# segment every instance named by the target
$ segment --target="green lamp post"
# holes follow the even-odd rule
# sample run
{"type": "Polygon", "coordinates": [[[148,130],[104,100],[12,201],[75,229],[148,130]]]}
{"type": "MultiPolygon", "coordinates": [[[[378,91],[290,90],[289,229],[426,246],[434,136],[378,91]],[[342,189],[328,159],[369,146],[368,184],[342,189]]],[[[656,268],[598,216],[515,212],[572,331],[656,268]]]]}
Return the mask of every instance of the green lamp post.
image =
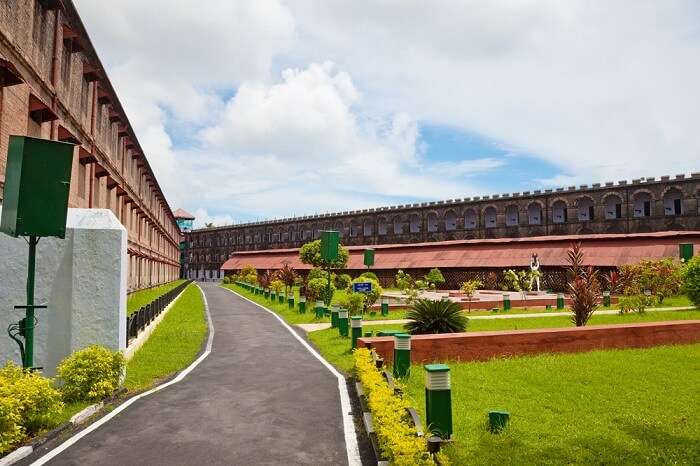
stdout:
{"type": "Polygon", "coordinates": [[[432,433],[446,440],[450,438],[452,434],[452,416],[451,393],[450,371],[448,366],[444,364],[430,364],[424,366],[425,372],[425,392],[426,414],[426,421],[432,433]]]}
{"type": "Polygon", "coordinates": [[[351,347],[353,349],[357,348],[357,339],[362,336],[362,316],[352,316],[351,318],[352,342],[351,347]]]}
{"type": "Polygon", "coordinates": [[[341,308],[338,315],[338,325],[339,335],[343,337],[348,337],[348,311],[341,308]]]}
{"type": "Polygon", "coordinates": [[[404,333],[394,334],[394,342],[393,375],[398,378],[407,376],[409,374],[411,362],[410,356],[411,346],[411,335],[404,333]]]}

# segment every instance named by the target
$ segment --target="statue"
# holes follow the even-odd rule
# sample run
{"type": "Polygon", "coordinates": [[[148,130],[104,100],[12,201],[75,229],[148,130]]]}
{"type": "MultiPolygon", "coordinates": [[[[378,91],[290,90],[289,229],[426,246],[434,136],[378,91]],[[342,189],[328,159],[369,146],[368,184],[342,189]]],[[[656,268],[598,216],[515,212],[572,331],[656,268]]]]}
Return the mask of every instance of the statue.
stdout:
{"type": "Polygon", "coordinates": [[[530,289],[532,289],[533,279],[536,283],[536,291],[539,292],[540,290],[540,273],[539,271],[540,267],[540,263],[537,254],[533,252],[530,265],[531,275],[530,285],[530,289]]]}

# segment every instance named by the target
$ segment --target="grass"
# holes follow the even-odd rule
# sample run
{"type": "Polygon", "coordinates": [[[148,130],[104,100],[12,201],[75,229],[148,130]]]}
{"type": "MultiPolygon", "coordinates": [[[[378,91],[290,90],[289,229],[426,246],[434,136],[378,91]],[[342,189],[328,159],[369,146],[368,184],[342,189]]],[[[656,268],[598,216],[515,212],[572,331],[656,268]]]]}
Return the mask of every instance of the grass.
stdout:
{"type": "MultiPolygon", "coordinates": [[[[277,301],[273,303],[261,295],[256,295],[236,285],[230,284],[220,286],[233,290],[251,300],[271,310],[281,316],[287,323],[294,324],[330,322],[330,317],[316,318],[312,303],[307,302],[306,313],[302,314],[298,313],[299,290],[297,286],[293,288],[295,299],[295,309],[290,310],[286,302],[281,304],[277,301]]],[[[364,318],[368,320],[403,319],[406,314],[406,309],[396,309],[390,311],[389,316],[383,316],[377,311],[374,315],[366,314],[364,318]]],[[[340,298],[346,294],[346,290],[338,290],[334,294],[332,303],[336,303],[340,298]]]]}
{"type": "MultiPolygon", "coordinates": [[[[550,317],[541,317],[506,319],[471,320],[467,332],[486,331],[534,329],[541,328],[551,328],[574,327],[568,316],[552,316],[550,317]]],[[[337,329],[332,328],[308,333],[309,339],[329,362],[341,370],[348,372],[352,369],[352,357],[350,351],[350,339],[339,337],[337,329]]],[[[677,311],[649,312],[644,314],[610,315],[596,315],[591,318],[590,325],[636,323],[675,320],[689,320],[700,319],[700,311],[677,311]]],[[[375,333],[380,330],[402,330],[403,326],[394,324],[372,325],[363,325],[363,334],[371,331],[375,333]]]]}
{"type": "Polygon", "coordinates": [[[128,295],[127,300],[127,316],[139,310],[142,307],[174,288],[186,280],[175,280],[165,284],[151,288],[136,291],[128,295]]]}
{"type": "MultiPolygon", "coordinates": [[[[452,383],[454,443],[445,450],[454,464],[700,464],[700,406],[697,389],[700,385],[700,344],[679,346],[666,346],[647,349],[614,350],[562,355],[556,354],[494,360],[487,362],[450,363],[452,383]],[[511,413],[510,426],[500,434],[490,434],[486,428],[487,411],[504,409],[511,413]]],[[[407,392],[425,421],[424,374],[420,367],[414,367],[407,381],[407,392]]]]}
{"type": "Polygon", "coordinates": [[[159,380],[184,368],[196,358],[200,351],[207,332],[207,324],[204,304],[200,290],[196,285],[191,284],[184,291],[150,337],[127,364],[127,374],[124,386],[131,390],[141,390],[149,387],[159,380]]]}

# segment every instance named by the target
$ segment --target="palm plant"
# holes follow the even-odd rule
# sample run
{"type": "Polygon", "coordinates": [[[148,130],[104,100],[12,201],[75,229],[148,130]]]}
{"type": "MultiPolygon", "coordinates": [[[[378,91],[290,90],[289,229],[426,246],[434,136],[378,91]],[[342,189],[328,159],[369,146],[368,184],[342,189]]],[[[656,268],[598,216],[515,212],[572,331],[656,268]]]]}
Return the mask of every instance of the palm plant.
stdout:
{"type": "Polygon", "coordinates": [[[420,299],[415,301],[412,307],[407,313],[407,317],[410,321],[405,327],[410,334],[424,334],[453,333],[465,331],[470,320],[463,314],[461,306],[455,302],[444,298],[440,300],[420,299]]]}
{"type": "Polygon", "coordinates": [[[284,293],[288,294],[291,292],[292,288],[296,283],[299,277],[294,268],[287,263],[285,263],[283,267],[277,272],[277,278],[284,283],[286,288],[284,293]]]}
{"type": "Polygon", "coordinates": [[[569,267],[567,267],[567,273],[569,280],[568,287],[572,303],[571,307],[572,313],[571,320],[577,326],[585,326],[600,302],[600,297],[601,293],[597,270],[583,265],[583,252],[580,243],[572,243],[571,247],[568,252],[568,257],[569,267]]]}
{"type": "Polygon", "coordinates": [[[270,270],[266,270],[263,274],[258,277],[258,282],[262,288],[268,288],[270,284],[275,278],[275,274],[274,272],[270,270]]]}

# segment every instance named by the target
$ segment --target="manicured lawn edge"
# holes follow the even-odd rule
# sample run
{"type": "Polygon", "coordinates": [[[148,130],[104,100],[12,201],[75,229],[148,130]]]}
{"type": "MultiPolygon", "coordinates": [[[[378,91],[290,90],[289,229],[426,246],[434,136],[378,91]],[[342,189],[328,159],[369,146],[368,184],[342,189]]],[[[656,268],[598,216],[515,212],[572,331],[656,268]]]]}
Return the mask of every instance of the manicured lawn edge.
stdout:
{"type": "Polygon", "coordinates": [[[160,296],[187,280],[183,279],[179,279],[157,286],[132,292],[127,297],[127,315],[130,315],[138,310],[145,305],[150,303],[160,296]]]}

